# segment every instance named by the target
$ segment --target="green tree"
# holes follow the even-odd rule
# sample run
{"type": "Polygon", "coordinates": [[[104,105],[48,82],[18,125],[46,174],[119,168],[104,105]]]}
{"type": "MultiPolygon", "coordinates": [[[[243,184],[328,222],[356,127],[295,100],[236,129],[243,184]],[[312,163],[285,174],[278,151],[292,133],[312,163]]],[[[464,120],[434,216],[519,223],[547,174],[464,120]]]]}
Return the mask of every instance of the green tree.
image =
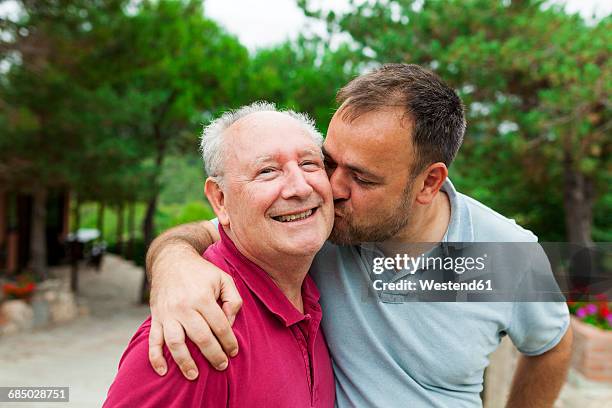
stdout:
{"type": "Polygon", "coordinates": [[[325,40],[316,37],[308,39],[301,36],[295,41],[288,41],[280,45],[266,49],[259,50],[252,59],[249,68],[247,95],[253,100],[261,99],[271,101],[295,110],[309,113],[315,120],[320,130],[325,131],[334,112],[336,91],[357,73],[357,65],[355,56],[345,44],[333,50],[325,40]]]}
{"type": "MultiPolygon", "coordinates": [[[[236,38],[226,33],[214,22],[205,17],[201,1],[143,1],[138,4],[125,22],[118,30],[115,52],[129,59],[129,66],[119,66],[113,89],[123,89],[123,93],[137,95],[139,99],[137,106],[141,119],[132,134],[146,151],[142,163],[150,175],[146,180],[149,187],[146,198],[147,204],[143,224],[143,235],[145,246],[150,243],[155,233],[154,223],[161,187],[161,172],[166,158],[172,154],[180,154],[183,148],[193,153],[197,145],[197,134],[202,123],[218,111],[228,106],[234,106],[244,84],[243,72],[248,62],[248,53],[236,38]]],[[[146,277],[143,273],[142,301],[146,300],[148,290],[146,277]]]]}
{"type": "Polygon", "coordinates": [[[232,106],[240,97],[245,78],[242,74],[248,61],[248,54],[238,41],[204,16],[200,1],[143,1],[129,7],[122,1],[109,0],[91,1],[77,0],[58,2],[47,0],[32,2],[19,2],[20,12],[16,21],[5,19],[0,22],[3,32],[0,47],[0,58],[10,69],[0,80],[0,180],[12,190],[31,193],[34,198],[32,245],[33,268],[43,276],[45,267],[45,199],[48,189],[69,188],[76,193],[80,201],[93,200],[119,207],[140,199],[148,202],[143,229],[146,243],[151,240],[154,232],[153,222],[160,186],[160,173],[166,155],[196,150],[196,135],[203,121],[225,106],[232,106]]]}
{"type": "Polygon", "coordinates": [[[565,220],[565,237],[571,242],[591,242],[593,233],[593,208],[596,203],[608,204],[603,213],[610,213],[609,185],[611,142],[609,135],[612,122],[610,99],[612,88],[612,17],[608,16],[593,24],[587,24],[579,15],[567,15],[560,6],[551,6],[540,0],[502,2],[495,0],[443,1],[386,0],[366,2],[341,15],[314,11],[307,0],[299,0],[300,4],[310,15],[328,20],[330,31],[348,33],[357,53],[365,63],[408,62],[431,67],[460,91],[468,109],[468,132],[465,145],[455,170],[467,189],[478,197],[482,192],[485,201],[522,218],[544,238],[557,238],[561,219],[565,220]]]}
{"type": "Polygon", "coordinates": [[[4,18],[0,21],[3,36],[0,45],[0,57],[7,70],[0,83],[0,97],[3,119],[0,140],[0,178],[8,189],[31,194],[33,201],[30,253],[31,267],[37,275],[44,278],[46,269],[45,208],[49,189],[66,188],[75,184],[82,175],[78,170],[88,156],[88,147],[97,145],[91,142],[92,138],[101,136],[105,127],[92,126],[82,114],[82,109],[105,96],[96,89],[97,83],[90,84],[82,80],[82,73],[88,71],[83,62],[89,59],[88,54],[95,42],[95,28],[102,26],[105,19],[114,18],[121,13],[122,1],[112,1],[92,3],[83,1],[59,2],[43,0],[37,2],[26,1],[19,2],[20,13],[16,19],[4,18]]]}
{"type": "Polygon", "coordinates": [[[152,176],[147,180],[151,187],[143,228],[145,243],[150,243],[154,234],[154,220],[160,187],[160,175],[165,157],[182,146],[186,137],[194,142],[189,149],[195,149],[197,131],[206,115],[232,104],[242,85],[242,72],[248,61],[248,53],[235,37],[227,34],[215,23],[204,16],[200,1],[142,1],[119,34],[121,53],[129,57],[131,65],[118,76],[116,85],[141,96],[143,100],[138,109],[145,114],[139,131],[142,142],[150,149],[148,165],[152,176]]]}

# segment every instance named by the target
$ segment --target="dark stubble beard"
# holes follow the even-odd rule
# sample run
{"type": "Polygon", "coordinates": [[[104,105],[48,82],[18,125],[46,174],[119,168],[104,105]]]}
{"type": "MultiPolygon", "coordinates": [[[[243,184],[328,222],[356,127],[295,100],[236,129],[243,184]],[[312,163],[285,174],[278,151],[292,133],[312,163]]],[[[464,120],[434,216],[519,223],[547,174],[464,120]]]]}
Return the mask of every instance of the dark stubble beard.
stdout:
{"type": "Polygon", "coordinates": [[[366,217],[364,218],[370,222],[364,225],[357,225],[352,214],[345,214],[343,222],[346,226],[344,229],[337,228],[337,224],[334,224],[329,240],[335,244],[340,245],[354,245],[366,242],[380,242],[385,241],[393,237],[407,225],[412,220],[411,201],[411,193],[414,183],[410,182],[403,191],[399,204],[393,211],[387,214],[381,219],[373,219],[366,217]]]}

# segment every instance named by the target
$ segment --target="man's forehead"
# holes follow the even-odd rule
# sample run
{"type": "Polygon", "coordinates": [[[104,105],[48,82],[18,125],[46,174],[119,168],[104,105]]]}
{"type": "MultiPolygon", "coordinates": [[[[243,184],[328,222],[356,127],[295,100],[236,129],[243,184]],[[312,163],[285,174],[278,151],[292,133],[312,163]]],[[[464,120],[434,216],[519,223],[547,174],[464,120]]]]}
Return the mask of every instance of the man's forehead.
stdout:
{"type": "Polygon", "coordinates": [[[290,116],[285,113],[272,111],[266,111],[262,112],[255,112],[239,119],[227,128],[225,132],[225,136],[231,142],[241,142],[249,144],[256,143],[264,143],[275,142],[276,138],[281,138],[293,135],[301,135],[308,136],[304,126],[297,119],[290,116]]]}
{"type": "Polygon", "coordinates": [[[324,153],[332,160],[342,165],[353,168],[364,174],[368,172],[374,174],[380,174],[402,170],[410,164],[413,153],[409,127],[405,126],[401,119],[403,114],[400,108],[394,108],[368,112],[352,120],[342,119],[342,112],[336,112],[330,124],[323,148],[324,153]]]}
{"type": "Polygon", "coordinates": [[[321,156],[321,150],[312,137],[298,120],[280,112],[257,112],[248,115],[237,121],[227,129],[226,140],[230,149],[229,154],[235,156],[233,162],[239,162],[243,165],[256,165],[260,163],[273,161],[277,162],[289,157],[302,157],[310,155],[321,156]]]}
{"type": "Polygon", "coordinates": [[[234,122],[233,124],[228,127],[227,131],[233,133],[238,133],[246,131],[263,131],[276,129],[293,125],[299,128],[299,122],[285,113],[276,111],[258,111],[250,113],[234,122]]]}
{"type": "Polygon", "coordinates": [[[404,148],[412,145],[412,139],[413,125],[409,116],[406,115],[402,107],[398,107],[392,106],[366,112],[355,117],[349,118],[344,117],[342,111],[337,111],[334,115],[329,126],[325,143],[326,146],[335,145],[338,139],[350,143],[351,147],[359,144],[364,145],[370,145],[387,146],[387,148],[404,148]]]}
{"type": "Polygon", "coordinates": [[[359,127],[384,123],[386,128],[400,128],[404,131],[412,131],[414,126],[414,121],[411,115],[408,113],[403,105],[388,105],[370,109],[360,108],[354,108],[349,105],[342,105],[334,114],[330,123],[330,127],[337,127],[341,125],[348,127],[359,127]]]}
{"type": "Polygon", "coordinates": [[[322,154],[320,148],[313,144],[313,146],[306,147],[302,148],[298,148],[283,150],[285,149],[278,149],[273,152],[271,148],[270,151],[257,154],[252,158],[251,162],[255,164],[259,163],[272,162],[282,161],[284,159],[291,158],[292,156],[303,157],[313,156],[320,157],[322,154]]]}

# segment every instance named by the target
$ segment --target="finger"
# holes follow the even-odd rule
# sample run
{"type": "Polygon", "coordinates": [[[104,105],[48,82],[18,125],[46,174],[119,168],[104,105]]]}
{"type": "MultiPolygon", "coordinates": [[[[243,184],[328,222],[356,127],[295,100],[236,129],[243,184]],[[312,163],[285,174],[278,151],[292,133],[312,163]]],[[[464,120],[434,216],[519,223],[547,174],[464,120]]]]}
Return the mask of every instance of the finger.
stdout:
{"type": "Polygon", "coordinates": [[[200,313],[206,321],[207,325],[222,349],[229,356],[234,357],[238,352],[238,343],[229,321],[224,312],[218,304],[215,302],[203,305],[199,310],[200,313]]]}
{"type": "Polygon", "coordinates": [[[190,354],[185,342],[185,334],[183,328],[177,320],[169,320],[163,327],[163,334],[166,344],[170,351],[171,355],[185,377],[190,380],[194,380],[198,375],[198,371],[195,363],[190,354]]]}
{"type": "MultiPolygon", "coordinates": [[[[203,316],[195,311],[193,311],[187,320],[181,322],[185,329],[187,335],[198,347],[204,356],[215,369],[220,370],[226,369],[228,365],[228,359],[217,339],[213,334],[209,325],[203,316]]],[[[227,321],[223,315],[223,319],[227,321]]]]}
{"type": "Polygon", "coordinates": [[[162,376],[166,374],[167,370],[167,364],[162,352],[164,339],[162,325],[158,322],[152,319],[149,337],[149,360],[151,365],[157,373],[158,375],[162,376]]]}
{"type": "Polygon", "coordinates": [[[221,280],[220,300],[221,300],[223,307],[223,311],[227,317],[231,325],[233,325],[236,316],[242,306],[243,301],[232,277],[227,274],[223,274],[221,280]]]}

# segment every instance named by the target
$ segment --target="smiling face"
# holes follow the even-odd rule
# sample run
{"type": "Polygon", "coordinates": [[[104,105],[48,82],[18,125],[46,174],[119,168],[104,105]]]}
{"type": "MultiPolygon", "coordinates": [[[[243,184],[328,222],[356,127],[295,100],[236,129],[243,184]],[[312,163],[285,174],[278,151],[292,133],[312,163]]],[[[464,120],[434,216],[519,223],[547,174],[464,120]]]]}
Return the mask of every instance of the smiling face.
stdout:
{"type": "Polygon", "coordinates": [[[279,112],[257,112],[244,117],[229,127],[224,135],[224,187],[222,191],[211,180],[207,181],[206,192],[219,220],[240,251],[247,255],[270,262],[277,256],[312,256],[320,249],[331,230],[334,216],[331,188],[325,172],[320,148],[297,120],[279,112]]]}
{"type": "Polygon", "coordinates": [[[383,241],[393,237],[410,223],[415,194],[414,188],[415,180],[411,171],[414,161],[414,151],[410,136],[411,130],[409,123],[403,117],[403,110],[399,108],[391,108],[369,112],[361,115],[349,123],[342,118],[343,111],[341,107],[331,120],[326,139],[323,147],[328,175],[332,186],[335,208],[335,221],[330,240],[339,244],[351,244],[383,241]]]}

